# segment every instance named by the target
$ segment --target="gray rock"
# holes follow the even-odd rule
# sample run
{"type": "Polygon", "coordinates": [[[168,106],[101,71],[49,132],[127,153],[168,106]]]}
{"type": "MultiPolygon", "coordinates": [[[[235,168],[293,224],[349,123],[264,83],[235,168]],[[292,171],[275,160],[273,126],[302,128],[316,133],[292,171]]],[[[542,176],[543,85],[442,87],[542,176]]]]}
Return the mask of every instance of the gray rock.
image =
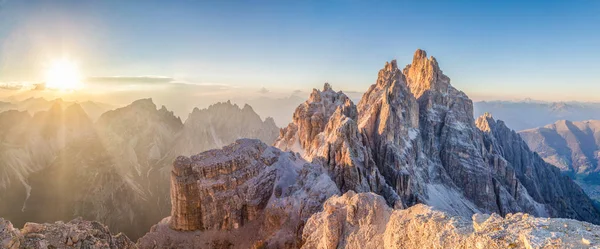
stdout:
{"type": "Polygon", "coordinates": [[[128,237],[120,233],[115,235],[111,234],[106,226],[94,221],[85,221],[81,219],[75,219],[67,223],[62,222],[38,224],[39,223],[26,223],[24,227],[20,231],[14,228],[11,223],[0,218],[0,244],[2,248],[15,249],[19,248],[28,249],[65,248],[113,249],[132,249],[137,248],[135,244],[130,241],[128,237]]]}
{"type": "Polygon", "coordinates": [[[322,204],[328,197],[340,193],[337,187],[320,165],[308,163],[294,154],[266,145],[258,140],[242,139],[221,149],[207,151],[191,157],[180,157],[174,162],[171,180],[172,215],[157,225],[147,234],[139,240],[138,245],[143,248],[153,247],[162,248],[219,248],[224,247],[247,248],[253,245],[274,248],[299,248],[301,232],[305,222],[312,214],[320,210],[322,204]]]}

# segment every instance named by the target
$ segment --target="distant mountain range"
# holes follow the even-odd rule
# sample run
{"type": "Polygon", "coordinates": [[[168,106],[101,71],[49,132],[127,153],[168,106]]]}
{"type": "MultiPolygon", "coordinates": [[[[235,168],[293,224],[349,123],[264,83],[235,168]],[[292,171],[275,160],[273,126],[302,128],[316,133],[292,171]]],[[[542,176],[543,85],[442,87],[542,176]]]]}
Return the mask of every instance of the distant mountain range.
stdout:
{"type": "Polygon", "coordinates": [[[545,161],[558,167],[565,173],[572,176],[593,199],[600,201],[600,120],[594,120],[574,122],[566,120],[561,120],[551,124],[537,128],[524,130],[519,133],[527,143],[530,148],[538,153],[545,161]]]}
{"type": "Polygon", "coordinates": [[[0,112],[10,110],[26,111],[32,114],[41,111],[45,111],[55,104],[62,105],[60,106],[66,107],[76,103],[80,105],[83,110],[92,120],[96,120],[100,115],[109,110],[116,108],[116,106],[104,103],[89,101],[78,102],[72,101],[65,101],[59,98],[52,100],[47,100],[46,98],[38,97],[32,97],[22,100],[16,100],[0,101],[0,112]]]}
{"type": "Polygon", "coordinates": [[[582,120],[600,119],[600,103],[582,102],[547,102],[528,99],[521,101],[480,101],[474,103],[474,116],[480,116],[487,112],[492,114],[496,118],[504,121],[510,127],[516,130],[524,130],[543,126],[561,120],[584,121],[582,120]]]}
{"type": "Polygon", "coordinates": [[[81,215],[85,219],[101,221],[115,231],[122,231],[134,238],[143,235],[148,228],[170,212],[169,187],[169,170],[174,159],[180,155],[187,155],[223,146],[243,137],[257,138],[271,144],[280,132],[271,117],[263,121],[250,106],[240,107],[229,102],[215,104],[205,109],[194,109],[184,123],[164,106],[158,109],[151,99],[140,99],[127,106],[105,112],[94,122],[84,107],[105,107],[92,102],[80,103],[68,103],[60,100],[48,101],[41,99],[28,99],[8,106],[28,111],[9,110],[0,113],[0,213],[0,217],[8,218],[21,227],[26,221],[51,222],[58,220],[69,220],[81,215]]]}

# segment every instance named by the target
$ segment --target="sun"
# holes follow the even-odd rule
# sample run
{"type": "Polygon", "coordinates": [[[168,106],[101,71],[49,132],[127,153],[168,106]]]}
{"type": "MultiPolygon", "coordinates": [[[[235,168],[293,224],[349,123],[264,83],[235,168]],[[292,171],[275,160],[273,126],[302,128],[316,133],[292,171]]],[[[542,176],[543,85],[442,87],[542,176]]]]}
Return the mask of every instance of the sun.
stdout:
{"type": "Polygon", "coordinates": [[[46,70],[45,77],[45,84],[46,88],[50,89],[68,91],[77,90],[82,88],[81,77],[77,64],[67,59],[60,59],[54,61],[50,64],[46,70]]]}

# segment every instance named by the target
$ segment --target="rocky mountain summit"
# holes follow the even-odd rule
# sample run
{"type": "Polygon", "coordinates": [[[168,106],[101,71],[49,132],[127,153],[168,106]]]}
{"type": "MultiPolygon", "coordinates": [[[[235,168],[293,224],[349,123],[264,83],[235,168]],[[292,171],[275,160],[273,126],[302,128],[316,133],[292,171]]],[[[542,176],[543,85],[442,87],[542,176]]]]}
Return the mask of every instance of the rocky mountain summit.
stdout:
{"type": "Polygon", "coordinates": [[[443,74],[436,59],[428,56],[425,51],[417,50],[411,64],[401,71],[395,61],[386,64],[379,73],[376,83],[369,88],[356,108],[344,94],[334,92],[327,83],[322,91],[314,90],[309,99],[296,110],[293,123],[283,130],[275,146],[283,150],[298,152],[308,161],[317,159],[329,170],[330,174],[342,191],[374,192],[384,196],[390,205],[398,207],[408,207],[420,203],[426,204],[453,214],[468,216],[478,212],[504,214],[518,212],[526,212],[538,216],[567,217],[599,223],[600,215],[580,188],[530,151],[515,132],[484,116],[476,124],[473,118],[473,103],[465,94],[451,86],[449,77],[443,74]],[[344,145],[347,150],[339,149],[338,143],[344,145]],[[564,200],[557,204],[556,199],[564,200]],[[339,122],[341,116],[345,122],[339,122]]]}
{"type": "Polygon", "coordinates": [[[403,70],[398,69],[396,61],[388,62],[379,72],[377,81],[367,91],[357,106],[342,92],[335,92],[328,83],[320,90],[314,89],[307,100],[296,109],[292,123],[282,130],[273,148],[252,140],[240,140],[228,146],[189,157],[180,157],[174,162],[171,174],[172,213],[140,240],[141,247],[262,248],[352,248],[373,247],[408,248],[465,246],[475,248],[487,245],[498,248],[559,246],[585,247],[598,242],[595,234],[588,231],[597,227],[587,223],[569,220],[533,218],[529,216],[570,218],[600,224],[600,213],[581,189],[576,184],[530,150],[518,134],[487,114],[474,121],[472,101],[462,92],[454,88],[440,69],[437,60],[418,49],[412,63],[403,70]],[[344,197],[332,197],[322,206],[327,197],[348,192],[344,197]],[[474,217],[472,222],[464,217],[474,217]]]}

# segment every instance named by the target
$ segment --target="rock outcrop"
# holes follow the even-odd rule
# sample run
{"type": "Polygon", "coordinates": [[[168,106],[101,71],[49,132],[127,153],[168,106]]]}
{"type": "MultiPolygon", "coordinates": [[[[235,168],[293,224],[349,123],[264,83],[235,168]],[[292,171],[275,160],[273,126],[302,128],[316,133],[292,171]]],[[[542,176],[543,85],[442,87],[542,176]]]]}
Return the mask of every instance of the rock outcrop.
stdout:
{"type": "Polygon", "coordinates": [[[394,210],[387,206],[384,198],[370,193],[360,193],[348,192],[342,196],[335,196],[326,201],[322,211],[312,216],[305,225],[303,236],[303,248],[442,248],[594,248],[600,245],[600,226],[568,219],[536,218],[524,213],[508,214],[503,218],[496,214],[474,214],[471,218],[450,215],[419,204],[404,210],[394,210]]]}
{"type": "Polygon", "coordinates": [[[252,245],[273,248],[297,248],[303,225],[309,217],[320,209],[322,204],[327,198],[340,192],[320,165],[310,164],[293,153],[283,152],[273,147],[268,146],[258,140],[243,139],[220,149],[207,151],[190,157],[180,157],[174,162],[171,179],[172,215],[156,226],[147,235],[140,239],[140,247],[217,248],[246,248],[252,245]],[[176,231],[188,231],[185,235],[176,231]]]}
{"type": "Polygon", "coordinates": [[[62,222],[58,222],[50,224],[26,223],[23,228],[19,230],[14,228],[10,222],[0,218],[0,248],[15,249],[21,248],[26,249],[65,248],[113,249],[132,249],[137,248],[135,244],[130,241],[128,237],[122,234],[112,235],[107,227],[97,222],[93,222],[76,219],[66,223],[62,222]]]}
{"type": "Polygon", "coordinates": [[[392,205],[402,205],[396,192],[386,183],[373,160],[370,148],[358,128],[358,110],[352,101],[342,92],[335,92],[329,83],[325,84],[322,92],[314,88],[308,100],[297,108],[294,114],[294,121],[285,128],[281,129],[280,136],[274,145],[283,150],[292,151],[300,154],[305,159],[323,165],[342,192],[350,190],[361,192],[373,192],[385,195],[392,205]]]}

